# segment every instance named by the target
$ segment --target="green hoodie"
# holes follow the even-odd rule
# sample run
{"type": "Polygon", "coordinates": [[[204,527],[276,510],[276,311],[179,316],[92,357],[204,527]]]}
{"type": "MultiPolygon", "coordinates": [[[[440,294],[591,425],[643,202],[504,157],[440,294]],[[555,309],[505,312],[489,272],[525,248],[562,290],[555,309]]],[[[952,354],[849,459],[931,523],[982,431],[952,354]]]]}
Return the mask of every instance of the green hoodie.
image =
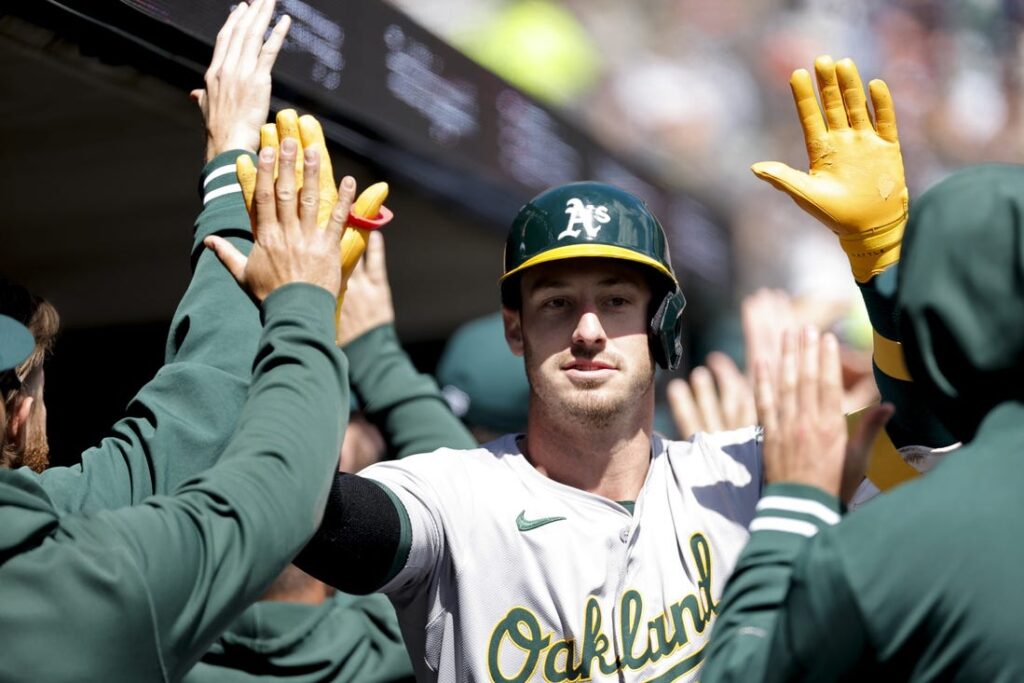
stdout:
{"type": "Polygon", "coordinates": [[[726,588],[702,676],[702,681],[877,680],[1024,681],[1024,659],[1021,655],[1020,615],[1024,613],[1024,593],[1016,589],[1024,561],[1024,457],[1024,300],[1024,166],[983,166],[960,171],[927,192],[911,208],[899,277],[900,326],[908,366],[925,399],[951,433],[967,442],[926,476],[902,486],[839,521],[839,501],[814,488],[781,483],[766,488],[746,547],[726,588]]]}
{"type": "Polygon", "coordinates": [[[59,514],[37,482],[10,470],[0,471],[0,629],[3,635],[0,680],[71,681],[178,681],[231,620],[262,593],[316,529],[322,515],[348,405],[345,358],[334,345],[333,298],[326,290],[307,284],[292,284],[274,291],[262,305],[265,328],[259,342],[252,383],[236,428],[216,466],[187,480],[169,496],[150,496],[138,505],[88,514],[59,514]]]}

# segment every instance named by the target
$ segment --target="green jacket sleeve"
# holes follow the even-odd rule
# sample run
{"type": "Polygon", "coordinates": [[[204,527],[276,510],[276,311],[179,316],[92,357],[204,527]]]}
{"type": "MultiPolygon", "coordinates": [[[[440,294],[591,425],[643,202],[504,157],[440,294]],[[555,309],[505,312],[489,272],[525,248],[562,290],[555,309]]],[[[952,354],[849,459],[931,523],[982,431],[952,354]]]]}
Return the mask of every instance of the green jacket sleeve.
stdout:
{"type": "Polygon", "coordinates": [[[883,400],[894,404],[895,413],[886,426],[886,431],[896,449],[911,445],[935,447],[949,446],[956,441],[929,410],[926,402],[906,371],[902,356],[901,338],[895,300],[899,264],[897,263],[865,283],[859,285],[874,332],[873,372],[883,400]]]}
{"type": "Polygon", "coordinates": [[[193,277],[172,319],[163,366],[129,403],[124,417],[114,425],[99,445],[83,452],[81,465],[50,469],[38,476],[23,468],[24,475],[37,478],[56,508],[61,513],[96,511],[134,504],[151,495],[166,493],[183,480],[211,466],[223,450],[245,400],[260,329],[258,311],[212,252],[204,248],[202,240],[213,233],[229,239],[246,254],[252,247],[251,229],[234,171],[235,151],[216,156],[204,169],[202,177],[204,207],[196,222],[192,250],[193,277]]]}
{"type": "Polygon", "coordinates": [[[352,388],[361,402],[368,419],[382,430],[391,456],[399,458],[418,453],[430,452],[443,447],[456,449],[475,448],[476,442],[462,423],[451,411],[432,377],[418,372],[400,345],[393,324],[378,326],[352,341],[343,348],[349,359],[352,388]]]}
{"type": "MultiPolygon", "coordinates": [[[[309,683],[340,680],[381,681],[411,678],[412,671],[393,608],[383,595],[355,597],[338,592],[328,606],[313,607],[260,602],[250,607],[185,679],[191,682],[276,680],[309,683]],[[288,626],[286,616],[292,613],[304,614],[310,623],[288,626]]],[[[476,445],[460,421],[452,414],[432,378],[417,371],[399,343],[394,327],[389,324],[372,329],[345,346],[352,389],[356,392],[369,419],[382,430],[392,456],[399,457],[444,447],[467,448],[476,445]]],[[[340,506],[353,501],[331,498],[325,518],[325,528],[332,534],[341,530],[331,525],[340,518],[340,506]]],[[[337,557],[328,543],[327,551],[332,559],[337,557]]]]}
{"type": "Polygon", "coordinates": [[[363,683],[385,683],[413,679],[413,669],[401,638],[393,607],[384,595],[356,596],[337,593],[321,605],[279,602],[259,602],[249,608],[245,613],[186,676],[185,683],[253,683],[275,681],[283,683],[330,683],[352,681],[363,683]]]}
{"type": "Polygon", "coordinates": [[[726,586],[709,643],[701,678],[704,683],[733,682],[756,683],[764,681],[827,681],[841,678],[853,670],[867,643],[867,633],[828,529],[840,521],[838,499],[812,487],[794,484],[774,484],[767,487],[750,527],[752,534],[726,586]]]}

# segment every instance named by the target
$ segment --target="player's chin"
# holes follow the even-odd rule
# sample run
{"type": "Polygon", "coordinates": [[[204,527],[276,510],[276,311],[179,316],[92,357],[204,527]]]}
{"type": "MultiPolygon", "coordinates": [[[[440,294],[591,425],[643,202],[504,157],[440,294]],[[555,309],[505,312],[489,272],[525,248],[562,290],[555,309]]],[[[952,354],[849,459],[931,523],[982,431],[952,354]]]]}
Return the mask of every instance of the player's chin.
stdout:
{"type": "Polygon", "coordinates": [[[627,409],[627,401],[621,392],[608,392],[597,389],[591,390],[577,390],[565,398],[563,405],[566,412],[574,418],[583,422],[596,426],[606,425],[613,421],[627,409]]]}

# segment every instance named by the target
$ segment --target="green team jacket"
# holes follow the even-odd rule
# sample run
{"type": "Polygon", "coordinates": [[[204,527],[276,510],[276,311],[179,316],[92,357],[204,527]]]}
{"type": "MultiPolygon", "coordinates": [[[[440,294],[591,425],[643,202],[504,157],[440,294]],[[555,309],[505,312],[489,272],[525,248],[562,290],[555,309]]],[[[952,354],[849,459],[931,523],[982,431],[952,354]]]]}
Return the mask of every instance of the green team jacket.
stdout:
{"type": "MultiPolygon", "coordinates": [[[[247,610],[241,619],[235,622],[185,678],[186,683],[253,683],[259,682],[320,683],[351,681],[370,683],[413,679],[413,672],[392,605],[384,595],[352,596],[339,592],[320,606],[279,602],[258,602],[247,610]]],[[[444,401],[432,377],[418,373],[400,346],[393,325],[383,325],[358,337],[343,348],[350,363],[350,380],[368,418],[380,427],[387,440],[390,455],[398,458],[443,447],[472,448],[476,443],[444,401]]]]}
{"type": "Polygon", "coordinates": [[[124,418],[117,422],[99,445],[83,452],[79,466],[51,468],[38,475],[23,467],[18,473],[37,480],[58,513],[92,512],[136,504],[151,495],[167,493],[185,479],[212,466],[224,450],[246,398],[261,328],[258,311],[212,252],[203,246],[203,239],[211,233],[227,238],[244,253],[250,252],[253,238],[234,172],[234,161],[241,151],[221,153],[204,168],[200,181],[205,205],[196,222],[191,250],[193,277],[173,317],[167,341],[164,365],[130,402],[124,418]]]}
{"type": "Polygon", "coordinates": [[[273,292],[263,304],[264,332],[260,339],[251,387],[237,425],[216,466],[185,481],[169,495],[150,496],[138,505],[88,514],[60,514],[38,482],[12,471],[0,471],[0,631],[3,635],[0,680],[77,681],[178,681],[225,627],[266,588],[312,534],[320,521],[340,443],[341,420],[348,408],[345,358],[334,344],[333,297],[321,287],[295,283],[273,292]]]}
{"type": "Polygon", "coordinates": [[[258,681],[281,681],[291,683],[309,683],[325,681],[343,681],[371,683],[412,679],[412,666],[402,640],[393,606],[381,596],[352,596],[338,592],[321,605],[313,605],[275,601],[259,602],[249,607],[214,644],[184,679],[186,683],[250,683],[258,681]]]}

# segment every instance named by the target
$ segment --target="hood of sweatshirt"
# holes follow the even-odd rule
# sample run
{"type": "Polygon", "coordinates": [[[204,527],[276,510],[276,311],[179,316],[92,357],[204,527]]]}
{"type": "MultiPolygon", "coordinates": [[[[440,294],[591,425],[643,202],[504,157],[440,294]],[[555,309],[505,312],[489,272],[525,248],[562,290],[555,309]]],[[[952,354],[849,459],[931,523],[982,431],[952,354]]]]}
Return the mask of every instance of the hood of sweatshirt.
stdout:
{"type": "Polygon", "coordinates": [[[47,496],[37,484],[29,478],[12,470],[0,469],[0,541],[0,566],[9,558],[36,546],[57,527],[58,517],[47,496]]]}
{"type": "Polygon", "coordinates": [[[927,191],[911,207],[899,269],[897,298],[903,344],[909,373],[924,391],[930,408],[958,439],[969,443],[984,418],[999,404],[1024,401],[1024,165],[985,165],[960,170],[927,191]]]}

